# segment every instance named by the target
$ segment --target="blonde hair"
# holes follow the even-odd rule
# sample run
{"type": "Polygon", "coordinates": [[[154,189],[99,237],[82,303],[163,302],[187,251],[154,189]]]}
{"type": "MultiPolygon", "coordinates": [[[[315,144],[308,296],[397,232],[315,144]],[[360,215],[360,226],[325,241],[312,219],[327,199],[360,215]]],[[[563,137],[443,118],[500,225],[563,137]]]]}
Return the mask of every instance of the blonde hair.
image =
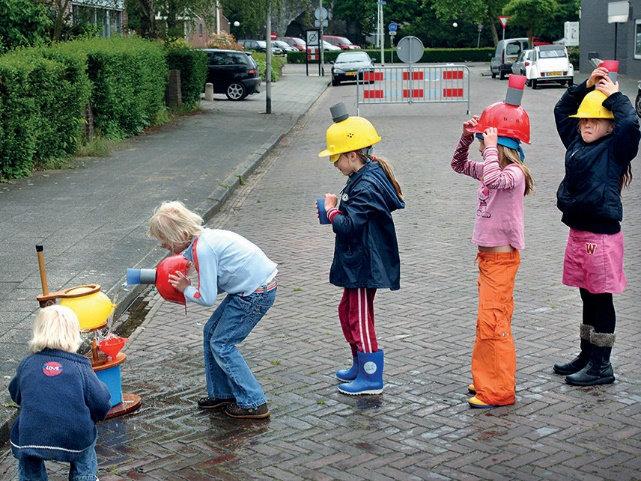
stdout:
{"type": "Polygon", "coordinates": [[[182,202],[178,201],[168,201],[162,203],[154,212],[148,223],[148,234],[162,242],[175,243],[180,243],[189,241],[195,236],[200,234],[203,229],[202,225],[203,221],[202,217],[186,208],[182,202]]]}
{"type": "Polygon", "coordinates": [[[75,313],[69,307],[58,305],[53,305],[38,310],[33,325],[33,336],[29,343],[30,352],[38,352],[46,348],[60,350],[72,353],[76,353],[82,342],[78,319],[75,313]]]}
{"type": "Polygon", "coordinates": [[[521,160],[519,153],[515,150],[498,144],[498,147],[501,169],[510,164],[514,164],[520,167],[524,174],[526,182],[524,195],[528,195],[534,191],[534,181],[531,173],[529,169],[521,160]]]}

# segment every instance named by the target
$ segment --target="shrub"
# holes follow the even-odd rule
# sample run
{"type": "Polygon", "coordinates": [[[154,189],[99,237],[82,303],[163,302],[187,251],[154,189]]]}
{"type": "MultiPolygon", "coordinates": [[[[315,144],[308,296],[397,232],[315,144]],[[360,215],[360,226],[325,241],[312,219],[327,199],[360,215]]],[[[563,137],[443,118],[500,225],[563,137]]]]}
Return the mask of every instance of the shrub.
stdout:
{"type": "MultiPolygon", "coordinates": [[[[494,52],[494,48],[430,48],[424,50],[420,63],[468,62],[478,62],[489,61],[494,52]]],[[[305,52],[289,52],[286,60],[290,63],[305,63],[305,52]]],[[[393,63],[400,63],[395,49],[384,49],[386,61],[390,59],[393,53],[393,63]]],[[[325,62],[334,61],[341,52],[335,51],[324,51],[324,58],[325,62]]],[[[380,62],[380,49],[369,49],[365,51],[369,54],[373,61],[380,62]]]]}
{"type": "Polygon", "coordinates": [[[73,155],[81,143],[84,121],[84,110],[90,98],[90,85],[82,64],[73,58],[63,59],[46,58],[39,49],[25,49],[0,57],[0,177],[9,178],[28,176],[36,165],[46,167],[52,164],[57,165],[59,160],[73,155]]]}
{"type": "Polygon", "coordinates": [[[125,38],[111,37],[113,38],[95,38],[79,40],[58,44],[53,50],[66,55],[82,55],[86,60],[87,72],[92,85],[91,102],[96,130],[107,138],[115,139],[137,134],[147,127],[156,124],[158,117],[164,114],[165,108],[164,99],[167,80],[167,65],[163,48],[161,44],[133,37],[125,38]]]}
{"type": "Polygon", "coordinates": [[[238,50],[242,51],[243,47],[238,43],[233,35],[222,32],[224,33],[210,35],[209,39],[207,44],[208,48],[214,48],[232,50],[238,50]]]}
{"type": "Polygon", "coordinates": [[[181,97],[184,104],[190,109],[198,104],[207,76],[207,55],[205,52],[185,46],[178,46],[168,45],[166,48],[166,56],[169,69],[179,69],[181,76],[181,97]]]}
{"type": "Polygon", "coordinates": [[[44,3],[38,2],[31,0],[2,0],[0,3],[0,53],[6,50],[22,46],[32,46],[45,43],[47,39],[47,30],[51,25],[51,21],[44,3]]]}
{"type": "MultiPolygon", "coordinates": [[[[272,71],[271,80],[275,82],[279,80],[282,75],[282,71],[283,67],[286,62],[286,58],[283,56],[278,56],[272,55],[272,71]]],[[[255,60],[258,65],[259,73],[260,77],[265,81],[266,67],[266,54],[262,52],[252,52],[252,56],[255,60]]]]}

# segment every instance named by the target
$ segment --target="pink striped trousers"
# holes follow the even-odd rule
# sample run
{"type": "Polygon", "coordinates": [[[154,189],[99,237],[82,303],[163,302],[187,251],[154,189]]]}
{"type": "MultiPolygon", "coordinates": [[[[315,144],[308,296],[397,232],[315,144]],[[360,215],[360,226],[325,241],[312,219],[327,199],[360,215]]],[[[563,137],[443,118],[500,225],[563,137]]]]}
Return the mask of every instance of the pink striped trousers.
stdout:
{"type": "Polygon", "coordinates": [[[374,325],[374,310],[373,306],[376,289],[356,288],[345,288],[338,309],[338,314],[344,336],[351,347],[353,356],[356,356],[356,351],[367,352],[376,352],[378,347],[374,325]]]}

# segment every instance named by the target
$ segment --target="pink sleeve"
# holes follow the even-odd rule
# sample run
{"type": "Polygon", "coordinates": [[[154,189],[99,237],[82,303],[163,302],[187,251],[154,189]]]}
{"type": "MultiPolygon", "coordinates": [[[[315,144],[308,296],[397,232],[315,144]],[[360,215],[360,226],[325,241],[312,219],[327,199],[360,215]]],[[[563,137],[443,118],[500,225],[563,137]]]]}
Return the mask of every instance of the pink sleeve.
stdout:
{"type": "Polygon", "coordinates": [[[474,140],[474,135],[463,135],[460,139],[451,162],[451,166],[455,172],[464,174],[472,177],[478,180],[480,180],[482,176],[482,172],[483,164],[479,162],[469,160],[468,153],[469,147],[474,140]]]}
{"type": "Polygon", "coordinates": [[[504,190],[513,188],[524,179],[523,171],[516,165],[511,165],[507,166],[503,169],[500,168],[499,162],[498,151],[496,147],[487,147],[483,152],[484,161],[482,164],[482,178],[484,185],[493,190],[504,190]]]}

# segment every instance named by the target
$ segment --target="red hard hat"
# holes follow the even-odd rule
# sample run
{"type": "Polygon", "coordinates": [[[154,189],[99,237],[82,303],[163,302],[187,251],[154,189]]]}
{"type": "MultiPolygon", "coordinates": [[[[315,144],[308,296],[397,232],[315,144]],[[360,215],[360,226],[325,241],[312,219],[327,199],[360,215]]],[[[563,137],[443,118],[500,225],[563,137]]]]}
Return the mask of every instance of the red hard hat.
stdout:
{"type": "Polygon", "coordinates": [[[166,258],[160,261],[156,268],[156,280],[155,285],[159,293],[165,300],[179,304],[186,305],[185,295],[173,287],[169,282],[169,275],[174,274],[179,271],[186,275],[190,266],[189,261],[181,255],[175,255],[166,258]]]}
{"type": "Polygon", "coordinates": [[[483,133],[487,128],[492,127],[497,128],[499,136],[514,138],[526,143],[530,144],[530,123],[528,113],[520,106],[510,105],[503,102],[497,102],[487,107],[482,113],[474,132],[483,133]]]}

